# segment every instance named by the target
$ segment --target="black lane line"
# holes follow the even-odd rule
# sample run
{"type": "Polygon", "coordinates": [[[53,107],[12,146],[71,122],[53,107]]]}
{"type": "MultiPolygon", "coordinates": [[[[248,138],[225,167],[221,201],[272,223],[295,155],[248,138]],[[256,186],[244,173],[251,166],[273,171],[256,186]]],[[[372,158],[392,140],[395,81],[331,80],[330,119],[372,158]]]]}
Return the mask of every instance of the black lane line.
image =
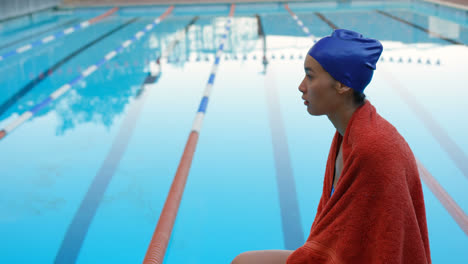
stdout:
{"type": "MultiPolygon", "coordinates": [[[[271,131],[273,152],[275,163],[277,187],[279,197],[280,209],[282,224],[283,238],[285,249],[290,250],[294,250],[300,247],[305,242],[302,227],[299,207],[297,198],[296,185],[291,163],[287,139],[281,112],[279,98],[276,85],[275,75],[270,68],[265,77],[265,89],[268,107],[269,122],[271,131]]],[[[264,48],[266,45],[265,36],[260,16],[256,15],[259,28],[258,34],[264,39],[264,48]]]]}
{"type": "Polygon", "coordinates": [[[265,75],[267,70],[268,60],[266,54],[267,49],[266,42],[266,37],[262,23],[261,18],[258,14],[254,15],[256,16],[258,29],[258,34],[260,38],[262,38],[263,55],[262,59],[262,63],[264,67],[263,75],[264,73],[265,75]]]}
{"type": "Polygon", "coordinates": [[[331,28],[335,30],[335,29],[339,29],[338,28],[333,22],[329,20],[322,14],[318,12],[316,12],[315,15],[321,19],[323,21],[328,24],[331,28]]]}
{"type": "Polygon", "coordinates": [[[0,116],[5,112],[20,99],[23,97],[46,78],[54,72],[61,66],[73,58],[102,40],[106,38],[129,25],[134,22],[140,18],[133,18],[96,39],[88,43],[59,61],[51,67],[40,73],[36,78],[32,80],[13,95],[3,103],[0,106],[0,116]]]}
{"type": "Polygon", "coordinates": [[[428,29],[398,17],[381,10],[376,10],[376,12],[383,15],[393,19],[402,23],[406,24],[415,28],[419,30],[423,31],[428,34],[432,35],[438,38],[453,44],[465,45],[464,43],[448,38],[436,33],[429,30],[428,29]]]}
{"type": "Polygon", "coordinates": [[[88,190],[80,206],[68,228],[55,259],[54,263],[76,263],[84,240],[104,194],[114,174],[117,169],[121,159],[126,150],[132,135],[142,108],[147,98],[147,94],[145,85],[150,84],[152,80],[157,80],[147,76],[135,100],[130,107],[121,125],[118,133],[106,158],[88,190]]]}
{"type": "MultiPolygon", "coordinates": [[[[83,242],[86,237],[88,230],[111,180],[120,163],[122,157],[126,150],[132,135],[142,108],[147,98],[148,84],[154,84],[159,78],[161,73],[156,76],[148,75],[145,79],[141,88],[136,95],[136,99],[132,104],[121,125],[118,133],[105,160],[90,186],[80,206],[67,230],[55,259],[54,263],[75,263],[79,255],[83,242]]],[[[172,42],[168,47],[168,55],[179,42],[179,39],[172,42]]],[[[194,24],[198,17],[195,17],[185,28],[186,32],[190,26],[194,24]]],[[[160,62],[160,57],[156,60],[160,62]]]]}
{"type": "Polygon", "coordinates": [[[79,21],[79,19],[75,18],[77,19],[73,19],[49,29],[44,30],[24,37],[6,44],[0,46],[0,49],[2,49],[10,47],[26,40],[31,39],[43,34],[53,31],[62,27],[66,27],[67,26],[75,23],[79,21]]]}
{"type": "Polygon", "coordinates": [[[294,250],[300,247],[305,242],[302,228],[300,212],[297,197],[296,187],[285,130],[281,112],[279,98],[273,72],[270,68],[265,78],[265,89],[269,111],[269,118],[271,130],[273,151],[275,163],[277,185],[280,204],[281,217],[282,221],[283,237],[285,245],[285,249],[290,250],[294,250]]]}

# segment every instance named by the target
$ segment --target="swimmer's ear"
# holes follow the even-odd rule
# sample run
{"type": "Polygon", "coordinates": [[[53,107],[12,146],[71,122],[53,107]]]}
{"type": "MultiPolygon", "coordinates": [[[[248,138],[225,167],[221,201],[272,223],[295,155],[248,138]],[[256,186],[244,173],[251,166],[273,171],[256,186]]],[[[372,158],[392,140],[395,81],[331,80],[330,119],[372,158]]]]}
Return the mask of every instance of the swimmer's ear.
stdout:
{"type": "Polygon", "coordinates": [[[338,81],[335,81],[334,86],[335,88],[337,93],[340,94],[344,94],[350,92],[352,93],[352,88],[349,87],[338,81]]]}

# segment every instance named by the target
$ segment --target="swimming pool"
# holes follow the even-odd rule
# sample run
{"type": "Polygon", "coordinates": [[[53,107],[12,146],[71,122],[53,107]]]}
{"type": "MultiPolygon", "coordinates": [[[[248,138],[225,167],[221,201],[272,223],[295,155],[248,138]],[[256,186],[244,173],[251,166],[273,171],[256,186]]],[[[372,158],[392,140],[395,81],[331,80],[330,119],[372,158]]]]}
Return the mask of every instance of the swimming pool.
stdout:
{"type": "Polygon", "coordinates": [[[77,8],[43,12],[32,17],[0,23],[0,129],[15,127],[0,140],[0,263],[135,263],[143,260],[178,166],[207,84],[213,84],[187,182],[165,257],[165,263],[228,263],[242,251],[269,249],[296,249],[307,238],[321,194],[326,160],[335,129],[325,116],[311,117],[306,111],[297,88],[303,77],[303,58],[314,39],[330,34],[335,26],[354,30],[383,42],[384,51],[366,95],[380,114],[397,128],[432,177],[423,182],[432,258],[434,263],[466,263],[468,259],[467,245],[468,179],[467,99],[468,23],[466,11],[438,7],[424,2],[336,2],[236,4],[231,28],[226,29],[230,5],[176,5],[171,13],[156,23],[156,19],[168,10],[169,6],[77,8]],[[161,72],[159,77],[147,78],[154,68],[161,72]],[[222,53],[217,53],[226,31],[226,39],[222,53]],[[436,180],[448,195],[449,199],[433,184],[436,180]],[[220,59],[218,67],[214,67],[217,55],[220,59]]]}

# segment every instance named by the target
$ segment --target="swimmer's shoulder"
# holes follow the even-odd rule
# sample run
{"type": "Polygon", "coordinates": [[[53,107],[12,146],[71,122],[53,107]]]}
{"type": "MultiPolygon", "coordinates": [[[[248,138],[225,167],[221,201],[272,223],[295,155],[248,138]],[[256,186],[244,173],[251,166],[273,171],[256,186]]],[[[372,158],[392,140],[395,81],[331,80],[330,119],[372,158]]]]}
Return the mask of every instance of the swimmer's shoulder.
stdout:
{"type": "Polygon", "coordinates": [[[353,146],[357,153],[375,162],[391,159],[395,161],[403,161],[412,155],[411,149],[405,139],[391,123],[382,117],[379,116],[379,120],[375,121],[372,131],[371,129],[366,135],[356,135],[355,147],[353,146]]]}

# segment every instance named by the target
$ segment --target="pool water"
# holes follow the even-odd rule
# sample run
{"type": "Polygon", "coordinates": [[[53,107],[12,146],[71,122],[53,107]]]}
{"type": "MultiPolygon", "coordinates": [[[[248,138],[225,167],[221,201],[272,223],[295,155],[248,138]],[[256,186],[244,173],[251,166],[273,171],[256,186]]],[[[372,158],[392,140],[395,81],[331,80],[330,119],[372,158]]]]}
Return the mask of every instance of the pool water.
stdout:
{"type": "MultiPolygon", "coordinates": [[[[303,80],[303,60],[314,39],[328,35],[334,30],[320,15],[337,27],[354,30],[381,41],[384,49],[372,81],[365,91],[378,113],[394,125],[407,141],[416,156],[462,211],[465,224],[457,222],[435,193],[423,181],[432,263],[468,263],[467,217],[468,207],[468,159],[467,116],[468,21],[466,12],[440,8],[424,2],[353,2],[289,3],[289,7],[309,31],[309,36],[281,3],[238,4],[221,58],[187,182],[165,258],[165,263],[229,263],[240,252],[267,249],[295,249],[303,244],[309,233],[322,191],[326,160],[335,129],[326,116],[314,117],[307,113],[297,86],[303,80]]],[[[180,160],[215,59],[229,11],[229,4],[176,6],[170,15],[91,74],[73,84],[70,90],[38,110],[34,115],[0,140],[0,263],[137,263],[143,260],[180,160]],[[145,85],[151,66],[160,57],[160,76],[150,85],[145,85]],[[193,26],[187,25],[198,16],[193,26]]],[[[122,7],[116,12],[84,28],[0,61],[0,130],[6,127],[105,56],[166,11],[168,6],[122,7]]],[[[65,8],[0,23],[0,56],[74,25],[101,15],[113,7],[65,8]]]]}

